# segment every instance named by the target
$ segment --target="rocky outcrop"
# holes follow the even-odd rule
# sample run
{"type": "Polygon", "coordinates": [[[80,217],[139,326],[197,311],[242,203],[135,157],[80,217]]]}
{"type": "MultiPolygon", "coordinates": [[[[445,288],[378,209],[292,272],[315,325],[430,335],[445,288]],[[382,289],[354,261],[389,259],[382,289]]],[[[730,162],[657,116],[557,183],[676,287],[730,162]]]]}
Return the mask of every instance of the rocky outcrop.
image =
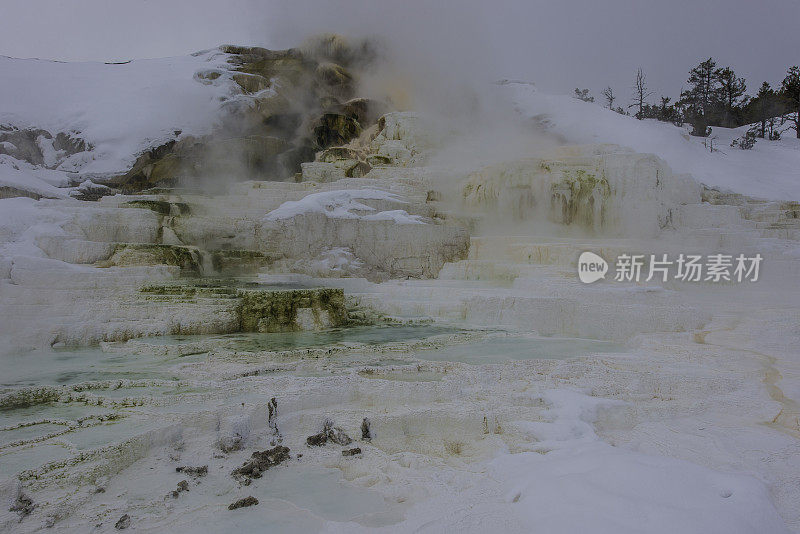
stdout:
{"type": "Polygon", "coordinates": [[[239,508],[252,506],[260,504],[259,503],[258,499],[252,496],[249,496],[238,500],[228,506],[228,510],[235,510],[239,508]]]}
{"type": "Polygon", "coordinates": [[[240,467],[233,471],[232,476],[246,485],[253,479],[261,478],[262,474],[270,468],[282,463],[290,458],[290,449],[280,445],[265,451],[257,451],[253,453],[251,459],[246,462],[240,467]]]}
{"type": "Polygon", "coordinates": [[[334,422],[329,419],[325,419],[322,430],[318,433],[308,437],[306,440],[307,445],[315,447],[322,446],[329,442],[344,446],[349,445],[353,440],[340,427],[334,426],[334,422]]]}
{"type": "MultiPolygon", "coordinates": [[[[126,174],[112,178],[110,184],[128,192],[140,191],[157,186],[192,185],[201,177],[206,182],[253,179],[268,180],[284,180],[299,172],[301,163],[311,161],[318,150],[347,143],[377,121],[386,108],[384,104],[356,96],[359,71],[374,59],[374,53],[366,43],[351,43],[338,36],[328,35],[311,40],[302,48],[279,50],[227,45],[220,50],[228,55],[229,71],[214,70],[198,73],[196,79],[201,83],[214,83],[221,77],[229,78],[238,93],[223,104],[224,113],[219,125],[211,134],[201,137],[179,136],[141,154],[126,174]]],[[[359,164],[348,176],[359,176],[368,171],[359,164]]]]}
{"type": "Polygon", "coordinates": [[[24,161],[33,165],[41,166],[52,169],[69,156],[85,151],[92,150],[92,146],[82,139],[79,132],[58,132],[54,135],[49,131],[41,129],[20,129],[16,127],[0,125],[0,155],[6,154],[16,159],[24,161]]]}

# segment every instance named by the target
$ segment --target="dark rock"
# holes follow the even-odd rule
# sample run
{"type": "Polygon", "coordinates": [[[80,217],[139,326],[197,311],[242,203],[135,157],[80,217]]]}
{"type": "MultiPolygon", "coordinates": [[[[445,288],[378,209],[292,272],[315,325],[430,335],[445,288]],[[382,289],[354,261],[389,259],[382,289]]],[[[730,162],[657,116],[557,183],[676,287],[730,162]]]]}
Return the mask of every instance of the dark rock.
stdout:
{"type": "Polygon", "coordinates": [[[278,160],[287,173],[297,173],[301,172],[301,163],[313,161],[316,153],[316,148],[309,140],[279,155],[278,160]]]}
{"type": "Polygon", "coordinates": [[[287,151],[291,146],[288,141],[276,136],[259,134],[232,137],[210,136],[201,138],[187,137],[178,141],[170,141],[139,156],[129,172],[117,179],[118,185],[124,193],[138,192],[156,186],[168,186],[191,183],[193,179],[200,177],[211,177],[220,175],[236,177],[240,179],[263,178],[263,174],[272,175],[281,175],[281,166],[278,156],[287,151]]]}
{"type": "Polygon", "coordinates": [[[115,528],[119,530],[127,529],[130,525],[131,523],[131,519],[129,515],[125,514],[120,517],[120,518],[115,524],[115,528]]]}
{"type": "Polygon", "coordinates": [[[312,128],[313,136],[314,141],[319,148],[325,148],[337,145],[344,145],[361,134],[361,127],[357,120],[347,115],[336,113],[325,113],[317,119],[312,128]]]}
{"type": "Polygon", "coordinates": [[[45,130],[37,129],[13,129],[12,131],[6,132],[0,132],[0,143],[10,143],[12,146],[0,144],[0,154],[7,154],[17,159],[23,160],[34,165],[43,165],[44,161],[43,153],[38,145],[37,140],[40,136],[46,139],[52,139],[52,135],[45,130]]]}
{"type": "MultiPolygon", "coordinates": [[[[0,154],[7,154],[14,158],[23,160],[34,165],[45,165],[45,156],[38,142],[40,137],[51,142],[54,150],[58,153],[58,161],[82,151],[92,150],[92,146],[82,139],[78,137],[76,132],[69,133],[59,132],[54,136],[48,131],[41,129],[20,129],[14,127],[0,130],[0,154]],[[5,145],[1,143],[11,143],[5,145]]],[[[50,168],[55,167],[51,163],[50,168]]]]}
{"type": "Polygon", "coordinates": [[[252,496],[249,496],[244,498],[240,499],[233,503],[228,506],[228,510],[234,510],[243,507],[247,507],[259,504],[259,500],[252,496]]]}
{"type": "Polygon", "coordinates": [[[272,397],[268,404],[268,426],[272,431],[275,437],[278,441],[282,441],[282,437],[277,425],[277,418],[278,414],[277,403],[276,398],[272,397]]]}
{"type": "Polygon", "coordinates": [[[389,111],[389,107],[384,103],[375,100],[364,98],[353,98],[341,105],[340,112],[353,117],[365,128],[370,125],[377,123],[378,119],[383,115],[389,111]]]}
{"type": "Polygon", "coordinates": [[[251,459],[244,463],[243,465],[232,472],[232,477],[242,480],[248,480],[261,477],[263,472],[270,468],[279,464],[290,458],[290,448],[283,446],[277,446],[273,448],[265,451],[257,451],[253,453],[251,459]]]}
{"type": "Polygon", "coordinates": [[[342,455],[346,457],[348,456],[352,456],[363,453],[361,449],[357,447],[349,449],[342,451],[342,455]]]}
{"type": "Polygon", "coordinates": [[[371,430],[371,423],[369,419],[365,417],[362,422],[361,426],[362,438],[363,441],[371,441],[372,437],[371,430]]]}
{"type": "Polygon", "coordinates": [[[30,497],[23,493],[19,493],[19,494],[13,506],[8,510],[13,512],[17,512],[21,518],[30,514],[36,506],[30,497]]]}
{"type": "MultiPolygon", "coordinates": [[[[326,147],[343,145],[361,134],[363,128],[375,122],[386,110],[386,106],[378,101],[353,97],[359,72],[377,57],[374,47],[369,41],[349,41],[336,34],[312,38],[302,49],[270,50],[264,48],[227,45],[220,47],[228,55],[229,69],[209,69],[195,75],[199,82],[209,84],[224,75],[229,75],[245,94],[223,101],[224,114],[211,135],[200,138],[189,136],[168,141],[141,154],[129,171],[108,184],[127,194],[158,187],[192,186],[201,179],[206,188],[221,176],[241,180],[287,180],[300,170],[300,163],[313,161],[316,151],[326,147]]],[[[57,136],[53,146],[68,153],[81,148],[81,140],[57,136]]],[[[370,170],[366,162],[353,165],[348,176],[361,176],[370,170]]],[[[42,156],[29,141],[32,157],[42,156]]]]}
{"type": "Polygon", "coordinates": [[[54,138],[53,147],[58,151],[63,151],[65,156],[70,156],[80,152],[89,151],[93,150],[94,147],[83,139],[82,138],[73,136],[73,133],[68,133],[58,132],[54,138]]]}
{"type": "Polygon", "coordinates": [[[353,441],[341,428],[333,426],[333,422],[328,418],[323,425],[323,429],[320,433],[307,437],[307,444],[310,446],[320,446],[324,445],[329,441],[344,446],[349,444],[353,441]]]}
{"type": "Polygon", "coordinates": [[[324,431],[317,434],[307,437],[307,444],[310,446],[321,446],[327,444],[327,433],[324,431]]]}
{"type": "Polygon", "coordinates": [[[177,491],[180,492],[185,491],[189,491],[189,486],[188,481],[185,480],[181,481],[177,484],[177,491]]]}
{"type": "Polygon", "coordinates": [[[176,468],[176,472],[181,472],[187,474],[191,476],[203,476],[207,475],[208,471],[208,466],[206,465],[197,467],[187,466],[181,466],[176,468]]]}

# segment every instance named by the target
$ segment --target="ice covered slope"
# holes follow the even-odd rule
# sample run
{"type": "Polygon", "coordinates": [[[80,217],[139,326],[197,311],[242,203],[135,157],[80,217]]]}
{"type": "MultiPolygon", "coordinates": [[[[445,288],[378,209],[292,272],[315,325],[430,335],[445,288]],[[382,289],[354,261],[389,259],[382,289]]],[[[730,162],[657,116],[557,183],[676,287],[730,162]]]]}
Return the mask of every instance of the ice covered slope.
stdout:
{"type": "Polygon", "coordinates": [[[551,95],[540,92],[531,84],[519,82],[510,82],[500,85],[499,89],[524,116],[537,119],[551,132],[571,144],[611,143],[629,147],[637,152],[655,154],[663,158],[676,173],[690,173],[704,185],[771,200],[800,200],[800,140],[793,136],[794,132],[786,132],[780,141],[759,140],[751,151],[730,147],[731,140],[744,134],[746,127],[734,130],[714,127],[711,138],[716,136],[714,153],[704,146],[702,138],[691,137],[685,129],[653,120],[638,120],[633,117],[620,115],[595,103],[588,103],[563,95],[551,95]]]}
{"type": "Polygon", "coordinates": [[[81,152],[58,163],[58,169],[88,172],[115,172],[127,170],[139,152],[159,141],[174,137],[177,130],[184,134],[203,134],[215,123],[220,106],[220,99],[232,90],[223,78],[217,82],[197,79],[198,72],[225,67],[227,55],[215,49],[181,57],[133,61],[121,64],[107,64],[95,62],[68,63],[31,59],[19,59],[0,56],[2,79],[0,86],[0,128],[37,129],[46,130],[54,136],[61,132],[79,137],[94,147],[91,153],[81,152]]]}

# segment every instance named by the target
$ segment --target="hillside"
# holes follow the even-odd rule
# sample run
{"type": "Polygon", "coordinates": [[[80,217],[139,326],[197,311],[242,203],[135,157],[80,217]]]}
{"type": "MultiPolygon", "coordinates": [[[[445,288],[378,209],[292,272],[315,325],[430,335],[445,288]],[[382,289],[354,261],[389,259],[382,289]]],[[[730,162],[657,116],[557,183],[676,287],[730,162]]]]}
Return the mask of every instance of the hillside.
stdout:
{"type": "Polygon", "coordinates": [[[759,140],[752,150],[742,150],[730,146],[732,139],[742,136],[749,126],[733,129],[713,127],[714,153],[705,147],[703,138],[691,137],[686,129],[653,120],[640,121],[633,117],[620,115],[597,104],[584,102],[568,96],[543,94],[531,84],[510,81],[499,88],[510,99],[521,113],[542,123],[551,132],[563,138],[566,142],[579,144],[610,143],[629,147],[638,152],[655,154],[666,160],[674,172],[690,174],[705,185],[770,200],[800,200],[800,140],[793,136],[794,132],[787,132],[780,141],[759,140]]]}

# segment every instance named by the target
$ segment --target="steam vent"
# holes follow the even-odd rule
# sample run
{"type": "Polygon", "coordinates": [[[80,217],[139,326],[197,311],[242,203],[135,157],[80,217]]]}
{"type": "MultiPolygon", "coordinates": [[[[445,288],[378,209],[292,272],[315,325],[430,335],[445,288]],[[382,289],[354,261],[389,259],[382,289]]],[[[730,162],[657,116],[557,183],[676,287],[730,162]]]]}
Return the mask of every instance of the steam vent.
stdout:
{"type": "MultiPolygon", "coordinates": [[[[308,33],[293,16],[264,43],[292,34],[295,48],[277,49],[232,44],[160,59],[85,61],[0,58],[0,506],[0,532],[243,532],[800,533],[800,141],[792,131],[797,72],[757,93],[729,68],[707,64],[718,96],[731,86],[743,92],[702,111],[691,90],[658,106],[645,84],[631,109],[619,107],[612,90],[564,95],[519,79],[484,82],[484,56],[504,52],[491,63],[498,69],[522,49],[539,58],[542,47],[481,45],[455,36],[461,58],[423,38],[427,22],[404,30],[399,8],[377,5],[384,21],[344,7],[334,18],[364,27],[349,35],[308,33]]],[[[183,24],[174,23],[173,41],[195,44],[201,25],[184,41],[183,24]]],[[[143,25],[137,46],[160,46],[143,25]]],[[[108,31],[138,19],[109,20],[108,31]]],[[[453,26],[472,28],[451,10],[453,26]]],[[[650,83],[640,68],[636,83],[650,83]]]]}

